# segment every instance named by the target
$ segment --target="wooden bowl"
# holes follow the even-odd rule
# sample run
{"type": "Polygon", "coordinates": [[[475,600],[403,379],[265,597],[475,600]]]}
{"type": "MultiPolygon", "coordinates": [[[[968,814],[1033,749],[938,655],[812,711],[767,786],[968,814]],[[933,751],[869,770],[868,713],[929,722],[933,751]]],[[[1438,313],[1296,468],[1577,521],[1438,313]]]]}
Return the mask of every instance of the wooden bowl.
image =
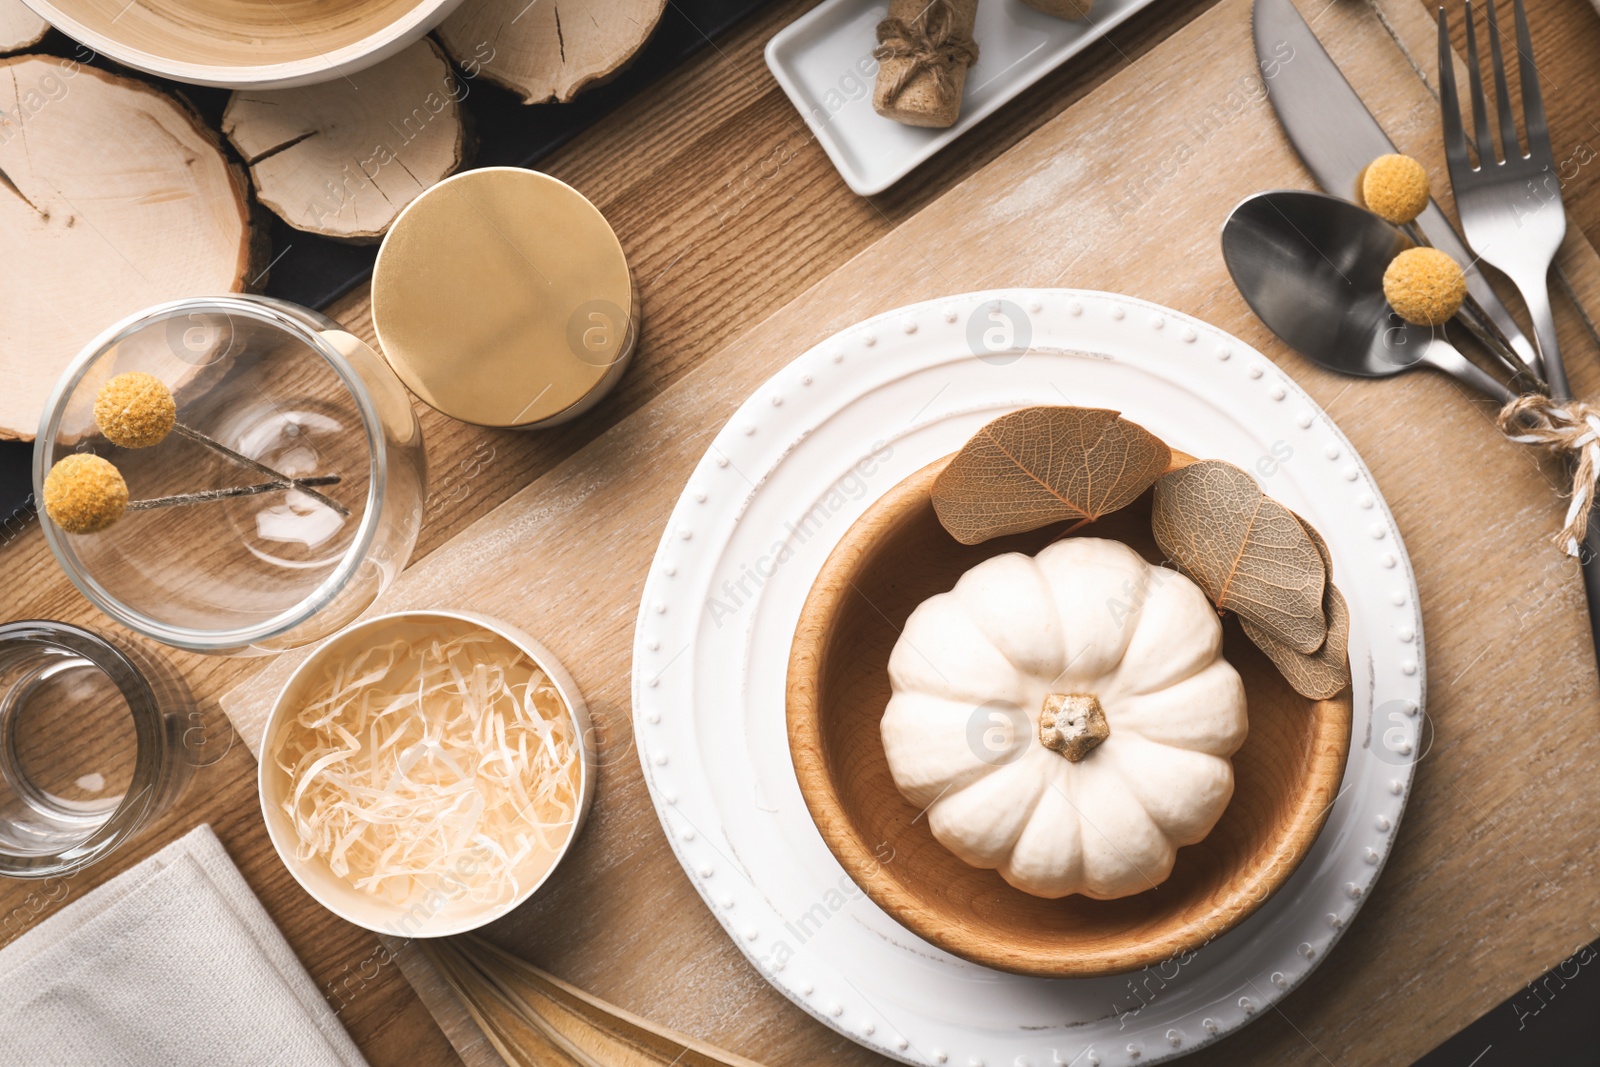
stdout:
{"type": "Polygon", "coordinates": [[[440,23],[462,0],[138,0],[24,0],[39,15],[73,39],[128,66],[182,82],[231,88],[282,88],[333,80],[371,65],[401,50],[440,23]]]}
{"type": "MultiPolygon", "coordinates": [[[[1340,786],[1350,741],[1352,707],[1349,690],[1328,701],[1300,697],[1231,619],[1225,626],[1225,655],[1244,679],[1250,734],[1233,760],[1236,791],[1216,826],[1202,842],[1179,849],[1171,877],[1153,890],[1106,902],[1077,895],[1049,901],[1010,887],[994,870],[973,869],[937,842],[921,812],[900,794],[891,776],[878,727],[890,695],[887,661],[905,620],[921,601],[952,588],[962,572],[1005,551],[1036,552],[1062,532],[1059,526],[964,547],[942,529],[931,504],[931,485],[949,458],[931,464],[892,489],[851,526],[825,563],[805,603],[789,660],[787,711],[790,748],[801,790],[823,838],[854,881],[885,911],[918,936],[962,958],[1004,971],[1042,977],[1091,977],[1139,969],[1198,948],[1246,918],[1289,878],[1317,836],[1340,786]]],[[[1142,500],[1078,532],[1123,541],[1155,562],[1162,558],[1150,533],[1148,492],[1142,500]]]]}

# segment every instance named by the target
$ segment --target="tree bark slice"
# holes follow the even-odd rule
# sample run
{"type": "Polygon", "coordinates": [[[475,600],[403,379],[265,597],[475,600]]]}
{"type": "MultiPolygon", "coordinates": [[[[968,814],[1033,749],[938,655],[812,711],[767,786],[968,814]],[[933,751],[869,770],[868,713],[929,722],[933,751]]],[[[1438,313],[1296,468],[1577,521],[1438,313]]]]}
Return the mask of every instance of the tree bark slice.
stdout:
{"type": "Polygon", "coordinates": [[[0,247],[0,359],[0,438],[33,439],[45,403],[62,370],[87,342],[118,319],[161,301],[242,290],[251,273],[254,247],[244,178],[228,162],[217,139],[180,102],[148,85],[53,56],[31,55],[0,60],[0,247]]]}
{"type": "Polygon", "coordinates": [[[234,91],[225,109],[221,128],[246,161],[260,202],[296,229],[354,241],[372,241],[382,236],[402,209],[427,188],[453,173],[464,162],[466,139],[460,102],[467,92],[437,44],[426,37],[390,59],[347,77],[295,89],[234,91]]]}
{"type": "Polygon", "coordinates": [[[604,83],[626,67],[653,32],[665,8],[667,0],[534,0],[466,0],[436,31],[448,52],[473,77],[481,75],[521,95],[526,103],[569,102],[585,88],[604,83]]]}
{"type": "Polygon", "coordinates": [[[19,0],[0,0],[0,53],[10,53],[32,47],[44,38],[50,25],[19,0]]]}

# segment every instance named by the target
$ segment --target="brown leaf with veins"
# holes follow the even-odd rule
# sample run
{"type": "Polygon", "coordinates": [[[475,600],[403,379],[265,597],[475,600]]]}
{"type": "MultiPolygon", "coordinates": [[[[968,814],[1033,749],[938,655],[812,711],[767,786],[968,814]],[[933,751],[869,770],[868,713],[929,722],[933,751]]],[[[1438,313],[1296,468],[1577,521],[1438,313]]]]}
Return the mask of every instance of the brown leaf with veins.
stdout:
{"type": "Polygon", "coordinates": [[[1330,550],[1320,532],[1306,520],[1297,513],[1291,512],[1313,543],[1323,563],[1326,581],[1331,584],[1333,569],[1333,563],[1330,550]]]}
{"type": "Polygon", "coordinates": [[[1155,484],[1152,530],[1160,549],[1205,591],[1217,608],[1231,610],[1263,632],[1300,653],[1314,653],[1323,645],[1329,629],[1322,606],[1328,571],[1316,544],[1293,512],[1265,495],[1246,471],[1220,460],[1202,460],[1162,476],[1155,484]]]}
{"type": "Polygon", "coordinates": [[[1173,453],[1159,438],[1111,410],[1043,405],[1016,411],[988,423],[958,452],[932,486],[936,514],[947,531],[963,544],[975,544],[999,536],[1030,531],[1061,520],[1091,521],[1130,504],[1168,469],[1173,453]]]}
{"type": "Polygon", "coordinates": [[[1321,648],[1310,654],[1304,654],[1275,638],[1249,621],[1241,619],[1244,632],[1268,657],[1297,692],[1311,699],[1328,699],[1342,691],[1350,682],[1348,647],[1350,624],[1348,607],[1337,587],[1330,583],[1326,587],[1324,602],[1328,625],[1327,636],[1321,648]]]}
{"type": "Polygon", "coordinates": [[[1312,699],[1328,699],[1340,692],[1350,681],[1348,646],[1350,620],[1347,603],[1332,581],[1332,555],[1319,532],[1301,516],[1295,515],[1317,549],[1323,563],[1325,574],[1325,587],[1322,608],[1329,632],[1322,646],[1308,655],[1290,647],[1249,621],[1241,620],[1243,631],[1270,659],[1297,692],[1312,699]]]}

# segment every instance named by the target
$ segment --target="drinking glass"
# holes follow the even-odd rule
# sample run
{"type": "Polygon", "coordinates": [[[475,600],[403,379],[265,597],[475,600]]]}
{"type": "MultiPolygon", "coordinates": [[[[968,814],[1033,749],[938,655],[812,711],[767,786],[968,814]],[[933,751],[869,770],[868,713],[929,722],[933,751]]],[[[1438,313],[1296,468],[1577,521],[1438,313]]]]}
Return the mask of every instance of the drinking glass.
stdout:
{"type": "Polygon", "coordinates": [[[0,876],[41,878],[70,873],[106,855],[171,806],[201,763],[224,751],[231,738],[209,738],[196,731],[199,716],[177,671],[153,654],[129,644],[115,645],[90,630],[62,623],[36,620],[0,624],[0,876]]]}

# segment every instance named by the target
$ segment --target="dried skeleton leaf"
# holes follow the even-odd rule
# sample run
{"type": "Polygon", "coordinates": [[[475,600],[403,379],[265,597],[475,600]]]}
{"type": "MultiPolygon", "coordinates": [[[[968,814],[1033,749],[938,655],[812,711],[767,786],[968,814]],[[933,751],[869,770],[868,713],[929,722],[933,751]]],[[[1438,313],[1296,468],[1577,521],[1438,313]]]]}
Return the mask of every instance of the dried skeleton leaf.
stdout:
{"type": "Polygon", "coordinates": [[[1349,685],[1348,646],[1350,627],[1348,606],[1339,590],[1330,583],[1326,586],[1325,609],[1328,625],[1327,636],[1321,647],[1313,653],[1305,654],[1279,641],[1266,631],[1247,620],[1240,620],[1246,636],[1264,652],[1295,691],[1310,699],[1329,699],[1349,685]]]}
{"type": "Polygon", "coordinates": [[[976,544],[994,537],[1030,531],[1061,520],[1093,520],[1130,504],[1166,471],[1172,458],[1169,447],[1148,431],[1111,410],[1055,406],[1024,408],[988,423],[960,450],[933,484],[933,507],[945,529],[962,544],[976,544]]]}
{"type": "Polygon", "coordinates": [[[1322,647],[1329,631],[1322,604],[1328,574],[1319,550],[1293,512],[1265,495],[1246,471],[1219,460],[1203,460],[1160,477],[1155,486],[1152,530],[1160,549],[1200,586],[1219,609],[1231,610],[1261,631],[1296,651],[1309,654],[1322,647]]]}
{"type": "Polygon", "coordinates": [[[1331,551],[1319,531],[1302,517],[1294,513],[1297,520],[1313,543],[1322,561],[1326,580],[1331,585],[1332,580],[1333,566],[1331,551]]]}
{"type": "Polygon", "coordinates": [[[1319,649],[1309,654],[1302,653],[1277,640],[1269,633],[1247,621],[1241,621],[1244,632],[1269,658],[1298,693],[1311,699],[1328,699],[1340,692],[1350,681],[1348,646],[1350,618],[1347,603],[1332,581],[1332,555],[1319,532],[1301,516],[1297,518],[1313,542],[1323,562],[1325,577],[1323,609],[1328,628],[1327,638],[1319,649]]]}

